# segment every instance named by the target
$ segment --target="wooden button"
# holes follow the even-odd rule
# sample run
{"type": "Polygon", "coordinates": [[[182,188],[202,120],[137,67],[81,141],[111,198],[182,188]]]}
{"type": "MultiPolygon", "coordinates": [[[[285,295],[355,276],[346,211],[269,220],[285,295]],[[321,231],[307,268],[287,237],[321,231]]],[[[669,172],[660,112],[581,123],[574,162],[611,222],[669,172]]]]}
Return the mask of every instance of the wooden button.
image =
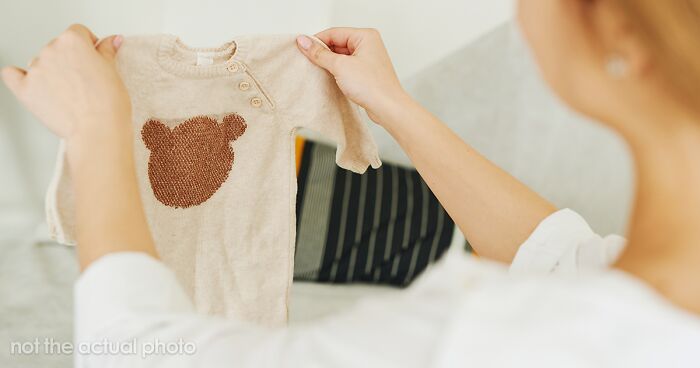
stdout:
{"type": "Polygon", "coordinates": [[[255,97],[251,99],[251,104],[252,106],[257,108],[261,106],[262,104],[262,100],[260,98],[256,97],[255,97]]]}
{"type": "Polygon", "coordinates": [[[238,64],[236,64],[235,63],[227,66],[227,70],[234,73],[237,72],[238,72],[239,68],[238,64]]]}
{"type": "Polygon", "coordinates": [[[247,91],[250,87],[250,83],[245,81],[243,81],[239,83],[239,89],[243,91],[247,91]]]}

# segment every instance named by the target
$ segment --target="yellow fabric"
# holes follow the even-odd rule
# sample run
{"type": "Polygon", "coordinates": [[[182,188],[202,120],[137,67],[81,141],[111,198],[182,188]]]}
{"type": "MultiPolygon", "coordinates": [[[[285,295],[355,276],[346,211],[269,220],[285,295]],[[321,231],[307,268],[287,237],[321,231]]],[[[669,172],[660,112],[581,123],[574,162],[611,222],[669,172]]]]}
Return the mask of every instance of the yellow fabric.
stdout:
{"type": "Polygon", "coordinates": [[[305,140],[302,136],[298,136],[296,137],[295,146],[296,171],[298,177],[298,173],[299,175],[302,160],[303,152],[305,144],[305,140]]]}

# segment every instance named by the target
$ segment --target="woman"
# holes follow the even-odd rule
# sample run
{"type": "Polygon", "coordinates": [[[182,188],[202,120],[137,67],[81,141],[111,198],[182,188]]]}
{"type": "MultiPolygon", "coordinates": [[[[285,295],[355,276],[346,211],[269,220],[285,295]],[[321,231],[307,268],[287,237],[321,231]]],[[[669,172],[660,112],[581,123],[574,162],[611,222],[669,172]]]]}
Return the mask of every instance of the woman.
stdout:
{"type": "Polygon", "coordinates": [[[628,238],[598,236],[571,210],[559,210],[483,158],[403,91],[377,31],[360,29],[330,29],[317,34],[330,50],[301,35],[298,48],[314,63],[332,73],[345,94],[368,111],[370,117],[392,134],[481,256],[506,263],[521,276],[509,277],[505,267],[460,256],[445,259],[399,297],[365,301],[349,312],[303,326],[272,330],[197,315],[170,271],[159,262],[145,220],[136,185],[132,152],[129,99],[112,63],[122,38],[115,36],[99,41],[85,27],[74,25],[43,49],[28,70],[5,68],[1,73],[6,84],[37,117],[66,141],[68,158],[74,179],[80,264],[85,270],[76,284],[76,365],[81,366],[251,366],[465,366],[520,366],[528,363],[539,366],[699,366],[700,331],[700,168],[695,157],[700,157],[700,0],[520,0],[519,19],[547,82],[571,107],[609,126],[625,138],[636,160],[637,195],[628,238]],[[108,353],[98,348],[99,342],[123,343],[136,338],[142,348],[150,342],[181,342],[184,350],[150,354],[108,353]]]}

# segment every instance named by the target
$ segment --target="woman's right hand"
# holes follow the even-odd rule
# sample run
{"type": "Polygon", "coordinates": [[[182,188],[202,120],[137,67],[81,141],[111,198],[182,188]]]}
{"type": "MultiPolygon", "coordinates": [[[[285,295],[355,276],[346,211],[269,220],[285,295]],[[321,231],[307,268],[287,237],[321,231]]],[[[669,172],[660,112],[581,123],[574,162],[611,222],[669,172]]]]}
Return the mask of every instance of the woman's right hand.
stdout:
{"type": "Polygon", "coordinates": [[[313,63],[327,70],[334,76],[341,91],[351,100],[365,109],[372,120],[381,125],[387,123],[392,112],[400,106],[403,101],[410,99],[401,86],[379,32],[373,29],[343,28],[331,28],[314,35],[326,44],[328,48],[306,36],[298,36],[297,42],[300,49],[313,63]]]}

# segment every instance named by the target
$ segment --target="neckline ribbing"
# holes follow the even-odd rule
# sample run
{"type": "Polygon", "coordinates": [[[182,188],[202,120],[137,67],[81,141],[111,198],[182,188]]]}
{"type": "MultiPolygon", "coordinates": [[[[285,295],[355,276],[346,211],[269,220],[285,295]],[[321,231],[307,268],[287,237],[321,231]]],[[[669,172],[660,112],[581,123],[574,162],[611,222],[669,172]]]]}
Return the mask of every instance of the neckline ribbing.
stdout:
{"type": "Polygon", "coordinates": [[[224,43],[216,47],[192,47],[184,43],[178,36],[167,34],[162,36],[160,43],[159,43],[157,56],[159,65],[164,69],[174,74],[185,77],[204,78],[212,78],[230,75],[229,66],[235,64],[242,66],[244,57],[247,47],[243,38],[238,38],[224,43]],[[217,63],[210,65],[195,65],[181,61],[175,59],[176,53],[191,53],[194,55],[198,52],[202,52],[211,53],[215,56],[231,55],[226,61],[217,63]]]}

